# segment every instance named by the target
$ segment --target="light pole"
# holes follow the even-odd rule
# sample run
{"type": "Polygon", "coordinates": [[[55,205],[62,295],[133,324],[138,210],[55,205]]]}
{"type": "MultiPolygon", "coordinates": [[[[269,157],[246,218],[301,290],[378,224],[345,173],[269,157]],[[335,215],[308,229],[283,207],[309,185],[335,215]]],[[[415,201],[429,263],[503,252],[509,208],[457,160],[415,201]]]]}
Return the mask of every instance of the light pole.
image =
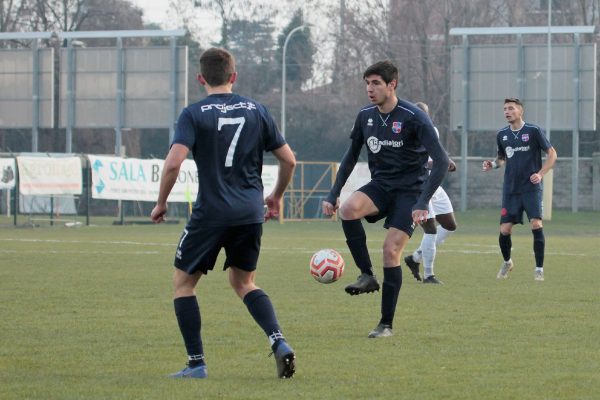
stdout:
{"type": "MultiPolygon", "coordinates": [[[[551,81],[552,77],[552,43],[551,39],[552,17],[552,1],[548,1],[547,39],[547,69],[546,92],[546,117],[545,124],[547,139],[550,140],[552,119],[551,116],[551,109],[552,85],[551,81]]],[[[543,209],[542,216],[544,220],[550,220],[552,216],[553,181],[553,170],[551,169],[544,178],[543,200],[543,209]]],[[[577,184],[573,183],[574,187],[577,184]]]]}
{"type": "Polygon", "coordinates": [[[286,76],[286,56],[287,46],[290,39],[293,34],[297,31],[307,27],[307,25],[303,24],[291,30],[286,37],[283,47],[282,62],[282,84],[281,97],[282,95],[281,104],[281,134],[285,139],[286,133],[286,76]]]}

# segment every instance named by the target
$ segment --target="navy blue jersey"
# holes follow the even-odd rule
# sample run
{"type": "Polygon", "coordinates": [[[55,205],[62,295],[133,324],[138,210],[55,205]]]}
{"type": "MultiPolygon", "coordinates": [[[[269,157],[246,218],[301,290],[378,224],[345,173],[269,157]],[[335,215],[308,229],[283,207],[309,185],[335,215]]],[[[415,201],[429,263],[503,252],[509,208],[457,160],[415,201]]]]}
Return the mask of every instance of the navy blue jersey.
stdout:
{"type": "Polygon", "coordinates": [[[525,123],[521,129],[517,131],[512,131],[509,125],[497,133],[497,149],[498,159],[505,160],[504,186],[503,189],[506,194],[522,193],[542,190],[542,183],[535,184],[531,183],[530,176],[535,173],[539,172],[542,167],[542,151],[547,152],[552,146],[546,137],[544,131],[537,125],[525,123]]]}
{"type": "Polygon", "coordinates": [[[334,204],[339,194],[358,158],[360,148],[364,143],[368,152],[368,163],[372,179],[387,191],[399,190],[420,193],[419,198],[413,209],[427,209],[427,204],[444,177],[448,166],[448,158],[440,143],[436,132],[428,115],[412,103],[399,99],[395,108],[388,114],[382,114],[376,106],[366,107],[359,112],[351,133],[353,144],[342,160],[336,181],[328,197],[328,201],[334,204]],[[433,169],[430,176],[426,168],[429,155],[434,160],[433,169]]]}
{"type": "Polygon", "coordinates": [[[199,188],[197,199],[193,208],[192,219],[201,220],[204,226],[232,226],[264,222],[264,211],[263,188],[261,176],[264,152],[278,149],[286,143],[269,113],[264,106],[251,99],[232,93],[210,95],[201,101],[186,107],[179,117],[173,143],[181,144],[191,149],[198,170],[199,188]]]}

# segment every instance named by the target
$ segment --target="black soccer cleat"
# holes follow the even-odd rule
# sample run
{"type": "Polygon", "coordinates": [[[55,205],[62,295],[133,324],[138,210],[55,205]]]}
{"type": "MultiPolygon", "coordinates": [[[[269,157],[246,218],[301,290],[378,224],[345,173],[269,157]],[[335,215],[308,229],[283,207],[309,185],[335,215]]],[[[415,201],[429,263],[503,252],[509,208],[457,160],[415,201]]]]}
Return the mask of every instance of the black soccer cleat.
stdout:
{"type": "Polygon", "coordinates": [[[282,379],[290,378],[294,375],[295,371],[295,354],[293,350],[285,340],[280,340],[274,353],[276,364],[278,377],[282,379]]]}
{"type": "Polygon", "coordinates": [[[346,292],[351,295],[358,295],[364,293],[370,293],[375,291],[379,291],[380,287],[379,283],[374,275],[370,275],[363,272],[358,278],[356,282],[348,285],[344,288],[346,292]]]}
{"type": "Polygon", "coordinates": [[[437,278],[436,279],[435,275],[432,275],[424,279],[422,283],[427,284],[436,284],[443,285],[443,282],[437,278]]]}
{"type": "Polygon", "coordinates": [[[419,267],[420,263],[414,261],[412,255],[411,255],[404,257],[404,260],[406,264],[409,268],[412,274],[417,281],[421,281],[422,279],[419,272],[419,267]]]}

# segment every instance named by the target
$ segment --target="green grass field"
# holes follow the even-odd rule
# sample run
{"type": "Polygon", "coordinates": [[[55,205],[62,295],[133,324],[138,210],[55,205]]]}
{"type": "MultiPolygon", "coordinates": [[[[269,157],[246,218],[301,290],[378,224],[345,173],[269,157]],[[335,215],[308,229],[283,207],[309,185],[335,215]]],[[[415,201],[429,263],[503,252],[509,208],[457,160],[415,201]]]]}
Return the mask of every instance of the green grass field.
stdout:
{"type": "MultiPolygon", "coordinates": [[[[227,283],[226,275],[218,269],[200,280],[199,299],[203,321],[203,338],[209,371],[208,380],[172,381],[165,376],[184,367],[185,354],[173,311],[171,295],[172,257],[183,225],[141,226],[115,226],[12,228],[8,219],[0,219],[0,290],[0,399],[297,399],[598,399],[600,395],[600,213],[555,212],[552,221],[546,221],[546,282],[534,282],[531,234],[527,226],[515,226],[512,243],[515,269],[507,281],[495,279],[501,260],[497,244],[497,211],[476,211],[458,214],[459,231],[438,249],[436,272],[446,285],[434,287],[417,283],[406,268],[392,338],[367,339],[367,334],[379,320],[380,293],[350,297],[342,289],[357,276],[339,223],[313,222],[265,225],[257,283],[271,296],[285,334],[297,353],[297,375],[289,381],[277,380],[267,340],[227,283]],[[308,273],[308,259],[315,250],[326,247],[339,249],[347,261],[346,273],[339,282],[329,285],[318,284],[308,273]]],[[[381,276],[380,248],[386,231],[379,225],[367,227],[369,249],[381,276]]],[[[422,236],[418,230],[407,248],[412,252],[422,236]]]]}

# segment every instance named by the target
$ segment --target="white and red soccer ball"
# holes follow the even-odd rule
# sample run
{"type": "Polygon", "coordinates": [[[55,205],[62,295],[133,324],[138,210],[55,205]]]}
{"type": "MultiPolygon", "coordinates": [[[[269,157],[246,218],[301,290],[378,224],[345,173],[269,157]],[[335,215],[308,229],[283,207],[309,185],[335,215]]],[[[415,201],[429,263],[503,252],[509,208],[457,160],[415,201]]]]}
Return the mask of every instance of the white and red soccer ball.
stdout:
{"type": "Polygon", "coordinates": [[[314,279],[321,283],[332,283],[339,279],[343,273],[345,264],[341,255],[335,249],[321,249],[312,256],[310,262],[310,272],[314,279]]]}

